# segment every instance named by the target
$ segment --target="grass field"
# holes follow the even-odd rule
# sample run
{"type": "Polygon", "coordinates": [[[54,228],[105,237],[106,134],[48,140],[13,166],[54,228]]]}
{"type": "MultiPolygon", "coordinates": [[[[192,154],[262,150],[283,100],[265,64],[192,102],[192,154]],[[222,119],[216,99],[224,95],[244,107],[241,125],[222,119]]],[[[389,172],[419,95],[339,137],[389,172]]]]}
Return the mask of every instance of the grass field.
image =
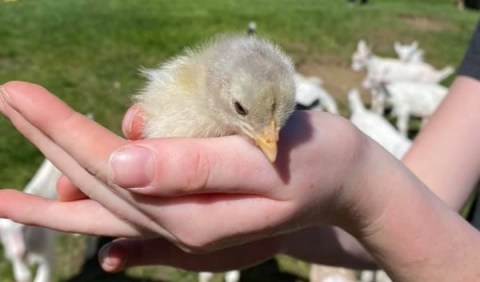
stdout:
{"type": "MultiPolygon", "coordinates": [[[[174,54],[215,34],[223,32],[244,32],[248,22],[254,20],[258,26],[258,34],[269,38],[281,45],[294,59],[300,72],[321,76],[327,88],[332,91],[342,105],[343,96],[349,87],[357,86],[361,75],[349,71],[350,57],[359,39],[366,39],[379,55],[394,56],[392,44],[396,39],[406,43],[416,39],[426,51],[427,61],[438,67],[450,64],[458,67],[478,17],[478,12],[457,12],[451,0],[374,0],[366,6],[350,6],[344,1],[312,0],[271,0],[259,1],[211,0],[207,1],[125,0],[62,0],[21,0],[10,2],[0,0],[0,83],[12,80],[22,80],[41,84],[79,111],[93,113],[98,122],[119,134],[121,117],[129,104],[129,95],[137,91],[144,82],[137,70],[141,67],[154,67],[174,54]]],[[[6,119],[0,117],[0,187],[23,187],[42,160],[40,153],[15,131],[6,119]]],[[[63,238],[58,250],[64,260],[57,276],[61,282],[73,274],[79,267],[76,252],[78,239],[63,238]]],[[[144,268],[133,271],[135,275],[173,281],[195,281],[191,273],[169,269],[144,268]]],[[[297,262],[282,258],[282,267],[295,274],[306,275],[306,265],[296,266],[297,262]]],[[[10,270],[5,262],[0,262],[0,281],[12,281],[10,270]]]]}

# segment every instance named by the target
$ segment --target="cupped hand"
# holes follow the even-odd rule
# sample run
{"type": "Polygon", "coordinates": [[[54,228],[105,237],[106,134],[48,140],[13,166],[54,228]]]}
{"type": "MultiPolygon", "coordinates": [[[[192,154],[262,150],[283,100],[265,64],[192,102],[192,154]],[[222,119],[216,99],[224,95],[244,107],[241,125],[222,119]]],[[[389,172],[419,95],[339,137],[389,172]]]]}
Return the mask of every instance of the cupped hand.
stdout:
{"type": "Polygon", "coordinates": [[[358,163],[359,134],[350,123],[339,117],[317,112],[296,112],[281,132],[278,159],[273,166],[253,144],[239,136],[203,139],[185,138],[169,138],[127,141],[73,110],[45,89],[28,83],[14,82],[3,85],[0,109],[21,133],[42,151],[88,198],[72,197],[66,202],[50,201],[11,190],[0,190],[0,215],[23,223],[39,225],[65,231],[124,237],[160,235],[184,250],[201,252],[218,250],[323,223],[340,224],[348,217],[343,208],[349,198],[344,185],[358,163]]]}

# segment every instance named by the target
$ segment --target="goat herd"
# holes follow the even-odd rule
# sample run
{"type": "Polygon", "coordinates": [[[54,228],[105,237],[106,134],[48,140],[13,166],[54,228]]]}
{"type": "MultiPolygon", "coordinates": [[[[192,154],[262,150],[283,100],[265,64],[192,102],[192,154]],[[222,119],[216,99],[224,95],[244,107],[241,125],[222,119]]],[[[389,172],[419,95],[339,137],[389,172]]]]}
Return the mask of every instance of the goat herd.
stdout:
{"type": "MultiPolygon", "coordinates": [[[[357,71],[366,71],[362,86],[371,92],[371,109],[366,108],[357,89],[349,90],[348,97],[351,122],[395,156],[400,159],[408,149],[411,143],[407,135],[411,116],[419,117],[425,123],[445,96],[448,89],[439,83],[453,73],[454,69],[449,66],[438,70],[424,61],[424,51],[420,49],[417,42],[406,45],[395,42],[394,48],[399,58],[386,58],[375,56],[364,40],[360,41],[352,57],[352,70],[357,71]],[[386,107],[391,109],[390,114],[396,118],[396,126],[392,125],[384,116],[386,107]]],[[[46,282],[53,281],[55,265],[55,249],[57,232],[43,228],[23,225],[7,219],[0,219],[0,237],[6,259],[11,262],[15,281],[20,282],[32,281],[37,282],[46,282]],[[37,265],[35,276],[31,272],[31,265],[37,265]]],[[[335,99],[322,87],[322,81],[315,77],[306,77],[298,73],[295,78],[297,86],[296,98],[298,106],[314,110],[324,110],[334,114],[339,114],[335,99]]],[[[335,281],[339,282],[362,281],[391,281],[383,271],[360,271],[360,278],[355,278],[359,275],[352,270],[316,265],[311,266],[310,281],[315,282],[335,281]]],[[[46,159],[23,191],[51,199],[55,199],[55,185],[61,173],[46,159]]],[[[236,282],[240,280],[240,271],[235,270],[225,273],[225,281],[236,282]]],[[[86,257],[94,255],[95,241],[89,237],[86,257]]],[[[202,271],[199,275],[199,282],[209,282],[214,274],[202,271]]]]}
{"type": "MultiPolygon", "coordinates": [[[[370,109],[366,108],[361,98],[359,90],[355,88],[347,93],[351,122],[395,156],[400,159],[408,149],[411,142],[408,138],[408,134],[411,116],[422,119],[422,126],[434,112],[448,92],[448,88],[439,83],[454,73],[454,68],[450,66],[438,70],[424,61],[424,50],[420,49],[417,41],[406,45],[395,42],[393,46],[399,58],[387,58],[375,56],[364,40],[360,40],[352,57],[352,71],[367,71],[361,86],[371,92],[371,104],[370,109]],[[389,114],[396,119],[396,126],[392,125],[386,117],[386,108],[390,109],[389,114]]],[[[324,110],[334,114],[338,114],[338,109],[335,101],[322,86],[321,80],[315,77],[307,78],[297,74],[297,102],[303,108],[324,110]]]]}

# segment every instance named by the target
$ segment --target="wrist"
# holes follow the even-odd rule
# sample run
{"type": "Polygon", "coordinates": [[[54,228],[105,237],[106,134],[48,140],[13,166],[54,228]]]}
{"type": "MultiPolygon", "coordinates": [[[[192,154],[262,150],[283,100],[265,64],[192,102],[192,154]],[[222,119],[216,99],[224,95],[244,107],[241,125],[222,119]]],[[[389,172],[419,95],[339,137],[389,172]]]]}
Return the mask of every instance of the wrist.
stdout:
{"type": "Polygon", "coordinates": [[[360,131],[348,120],[340,117],[321,113],[315,113],[310,115],[309,121],[313,128],[311,139],[316,141],[306,143],[309,147],[304,150],[318,153],[310,154],[303,158],[301,164],[290,166],[302,169],[302,185],[314,187],[302,193],[306,198],[301,207],[301,211],[306,214],[300,217],[310,220],[302,226],[329,225],[334,225],[354,233],[363,226],[363,222],[368,223],[372,215],[368,212],[371,208],[371,202],[365,191],[370,187],[364,183],[369,179],[376,161],[375,155],[381,155],[377,145],[360,131]],[[304,164],[313,164],[319,169],[313,170],[304,164]],[[310,169],[314,175],[306,174],[310,169]],[[312,218],[312,214],[317,215],[312,218]]]}
{"type": "Polygon", "coordinates": [[[355,128],[353,133],[355,142],[352,151],[354,157],[343,178],[338,192],[339,219],[335,224],[357,237],[362,235],[381,217],[392,198],[390,182],[395,178],[401,181],[406,171],[397,159],[396,159],[375,142],[355,128]]]}
{"type": "Polygon", "coordinates": [[[442,202],[411,172],[396,159],[374,142],[365,137],[365,142],[360,142],[358,162],[353,165],[342,187],[342,203],[338,209],[345,212],[345,219],[338,224],[358,239],[395,281],[473,281],[472,277],[480,276],[476,263],[464,265],[466,261],[479,261],[477,251],[480,244],[477,232],[442,202]],[[464,269],[462,273],[449,272],[449,269],[464,269]]]}

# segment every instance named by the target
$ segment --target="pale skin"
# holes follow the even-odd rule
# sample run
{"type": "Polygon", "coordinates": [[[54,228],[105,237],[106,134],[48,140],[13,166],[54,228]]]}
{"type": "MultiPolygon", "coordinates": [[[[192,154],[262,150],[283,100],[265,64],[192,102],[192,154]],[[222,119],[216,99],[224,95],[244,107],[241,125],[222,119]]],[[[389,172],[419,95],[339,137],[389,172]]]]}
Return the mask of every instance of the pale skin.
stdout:
{"type": "Polygon", "coordinates": [[[473,190],[480,176],[480,131],[478,127],[480,120],[480,113],[476,106],[480,105],[480,81],[468,77],[460,76],[451,84],[448,96],[425,127],[415,139],[414,145],[408,152],[403,161],[428,187],[446,203],[455,210],[460,210],[473,190]]]}
{"type": "MultiPolygon", "coordinates": [[[[59,186],[59,195],[63,202],[48,201],[9,190],[0,190],[0,216],[66,231],[136,238],[120,240],[101,254],[103,268],[112,271],[135,265],[166,264],[197,270],[222,270],[249,266],[281,252],[314,262],[363,267],[373,264],[357,239],[395,281],[476,281],[480,276],[479,261],[480,236],[477,231],[432,193],[427,186],[452,207],[458,210],[470,192],[480,172],[478,148],[480,132],[474,133],[480,119],[480,112],[474,107],[480,103],[478,81],[460,76],[455,81],[448,99],[423,131],[404,162],[417,176],[342,118],[323,113],[297,112],[282,131],[277,162],[272,166],[260,151],[245,139],[236,136],[210,139],[165,139],[129,141],[117,136],[71,109],[44,89],[34,85],[16,82],[2,85],[9,98],[0,99],[0,109],[20,131],[60,167],[75,185],[64,179],[59,186]],[[137,148],[148,148],[153,155],[153,183],[146,185],[145,174],[122,167],[132,159],[110,156],[121,148],[137,148]],[[122,168],[132,176],[119,178],[118,173],[122,168]],[[93,189],[123,192],[97,194],[93,189]],[[96,201],[84,197],[75,187],[88,195],[93,195],[96,201]],[[439,142],[436,136],[447,135],[446,142],[439,142]],[[117,170],[117,177],[112,176],[112,164],[117,170]],[[144,189],[128,189],[136,186],[148,186],[144,189]],[[463,155],[451,154],[459,149],[463,155]],[[338,245],[332,245],[331,240],[338,240],[338,245]],[[215,222],[214,229],[208,222],[215,222]]],[[[133,109],[126,116],[123,127],[127,137],[138,140],[138,126],[141,112],[133,109]]]]}

